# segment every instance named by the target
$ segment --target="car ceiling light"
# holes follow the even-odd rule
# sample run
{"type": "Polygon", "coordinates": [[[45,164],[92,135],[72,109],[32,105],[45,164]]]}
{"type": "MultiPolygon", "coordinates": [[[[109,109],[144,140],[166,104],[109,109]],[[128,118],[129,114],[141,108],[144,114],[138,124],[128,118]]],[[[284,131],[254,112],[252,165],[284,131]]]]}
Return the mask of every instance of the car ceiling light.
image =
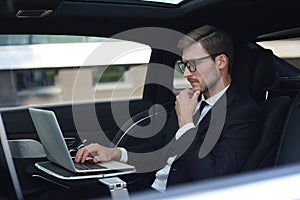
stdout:
{"type": "Polygon", "coordinates": [[[163,3],[174,4],[178,4],[182,2],[184,0],[141,0],[143,1],[156,2],[163,3]]]}
{"type": "Polygon", "coordinates": [[[18,10],[18,11],[15,16],[18,18],[30,18],[43,17],[47,16],[53,12],[53,10],[18,10]]]}

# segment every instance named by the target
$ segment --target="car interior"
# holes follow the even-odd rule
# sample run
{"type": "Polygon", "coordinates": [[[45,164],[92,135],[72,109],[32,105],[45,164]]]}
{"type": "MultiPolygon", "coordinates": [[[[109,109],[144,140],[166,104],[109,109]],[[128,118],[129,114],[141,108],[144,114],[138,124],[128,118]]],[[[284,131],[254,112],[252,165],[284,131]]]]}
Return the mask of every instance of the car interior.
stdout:
{"type": "MultiPolygon", "coordinates": [[[[175,88],[174,61],[181,56],[176,47],[179,37],[196,27],[206,24],[214,25],[227,31],[234,39],[235,49],[235,59],[233,64],[232,79],[251,94],[263,112],[263,130],[259,144],[244,167],[236,176],[296,164],[300,161],[300,126],[298,120],[300,116],[299,104],[300,94],[300,56],[291,62],[283,59],[272,49],[263,47],[258,43],[272,41],[298,39],[298,52],[299,56],[300,24],[298,18],[299,6],[296,0],[279,1],[275,0],[195,0],[171,1],[163,3],[154,1],[130,0],[46,0],[42,1],[28,0],[0,0],[0,49],[6,35],[37,35],[101,37],[130,41],[146,45],[151,48],[151,53],[146,65],[145,80],[140,97],[132,99],[125,97],[115,100],[108,98],[103,100],[85,99],[78,101],[59,102],[55,100],[49,103],[43,101],[50,95],[39,93],[40,103],[26,103],[26,96],[16,96],[25,100],[21,102],[6,100],[10,93],[17,91],[16,87],[6,87],[15,70],[22,70],[22,68],[13,68],[0,63],[0,73],[4,74],[0,86],[0,111],[4,126],[5,139],[1,133],[0,163],[1,171],[1,188],[0,199],[63,199],[65,194],[74,199],[105,198],[111,195],[107,186],[94,179],[73,181],[59,180],[41,172],[33,165],[37,162],[47,160],[44,150],[34,126],[28,110],[30,106],[54,111],[63,133],[68,148],[75,148],[85,137],[89,143],[101,133],[107,137],[109,141],[103,141],[103,145],[123,146],[142,143],[149,137],[148,133],[154,132],[161,121],[168,117],[169,110],[173,108],[175,97],[183,88],[175,88]],[[15,177],[11,176],[7,157],[12,157],[22,195],[16,190],[15,177]],[[11,155],[7,155],[6,144],[9,144],[11,155]],[[141,131],[140,127],[146,127],[147,131],[141,131]],[[118,114],[118,120],[114,119],[118,114]]],[[[127,183],[127,187],[131,196],[131,183],[135,185],[143,182],[151,174],[141,174],[141,178],[127,183]]],[[[64,52],[66,59],[76,59],[72,52],[64,52]]],[[[7,54],[8,49],[0,50],[0,57],[7,54]]],[[[45,69],[51,68],[50,63],[45,69]]],[[[79,76],[85,76],[83,71],[79,76]]],[[[137,74],[135,78],[143,75],[137,74]]]]}

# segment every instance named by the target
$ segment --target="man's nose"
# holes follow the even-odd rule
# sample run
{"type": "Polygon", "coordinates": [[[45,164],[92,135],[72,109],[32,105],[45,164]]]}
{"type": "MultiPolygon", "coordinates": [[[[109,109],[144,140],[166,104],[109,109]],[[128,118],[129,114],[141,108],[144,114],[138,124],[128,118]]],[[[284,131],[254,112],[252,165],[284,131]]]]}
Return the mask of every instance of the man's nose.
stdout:
{"type": "Polygon", "coordinates": [[[187,78],[188,77],[192,76],[192,73],[188,70],[187,66],[184,71],[183,76],[187,78]]]}

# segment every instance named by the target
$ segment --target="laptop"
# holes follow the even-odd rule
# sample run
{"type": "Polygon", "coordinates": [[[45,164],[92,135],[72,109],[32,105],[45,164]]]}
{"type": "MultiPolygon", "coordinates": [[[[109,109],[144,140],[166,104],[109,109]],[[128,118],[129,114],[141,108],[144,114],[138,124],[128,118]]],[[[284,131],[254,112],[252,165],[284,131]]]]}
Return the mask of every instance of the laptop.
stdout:
{"type": "MultiPolygon", "coordinates": [[[[124,173],[117,173],[120,174],[131,173],[135,171],[135,167],[118,161],[113,161],[94,163],[87,161],[84,163],[75,163],[73,158],[71,156],[66,144],[61,130],[57,120],[54,112],[49,110],[40,109],[34,108],[28,108],[35,127],[42,144],[43,144],[48,160],[63,168],[68,170],[74,173],[84,173],[107,172],[114,172],[115,175],[117,170],[124,173]]],[[[37,168],[45,168],[46,165],[38,165],[37,168]]],[[[44,169],[48,172],[52,169],[44,169]]],[[[50,164],[53,167],[54,166],[50,164]]]]}

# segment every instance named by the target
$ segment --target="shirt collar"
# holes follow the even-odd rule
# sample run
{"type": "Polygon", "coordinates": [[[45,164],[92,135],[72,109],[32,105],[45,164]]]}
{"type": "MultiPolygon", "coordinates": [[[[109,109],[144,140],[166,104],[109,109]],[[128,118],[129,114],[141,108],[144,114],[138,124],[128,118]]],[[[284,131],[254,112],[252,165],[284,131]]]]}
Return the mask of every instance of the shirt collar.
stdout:
{"type": "Polygon", "coordinates": [[[206,100],[203,94],[201,94],[201,101],[199,102],[199,106],[201,102],[204,101],[211,106],[213,106],[221,97],[227,90],[229,88],[230,84],[222,90],[216,94],[212,96],[207,99],[206,100]]]}

